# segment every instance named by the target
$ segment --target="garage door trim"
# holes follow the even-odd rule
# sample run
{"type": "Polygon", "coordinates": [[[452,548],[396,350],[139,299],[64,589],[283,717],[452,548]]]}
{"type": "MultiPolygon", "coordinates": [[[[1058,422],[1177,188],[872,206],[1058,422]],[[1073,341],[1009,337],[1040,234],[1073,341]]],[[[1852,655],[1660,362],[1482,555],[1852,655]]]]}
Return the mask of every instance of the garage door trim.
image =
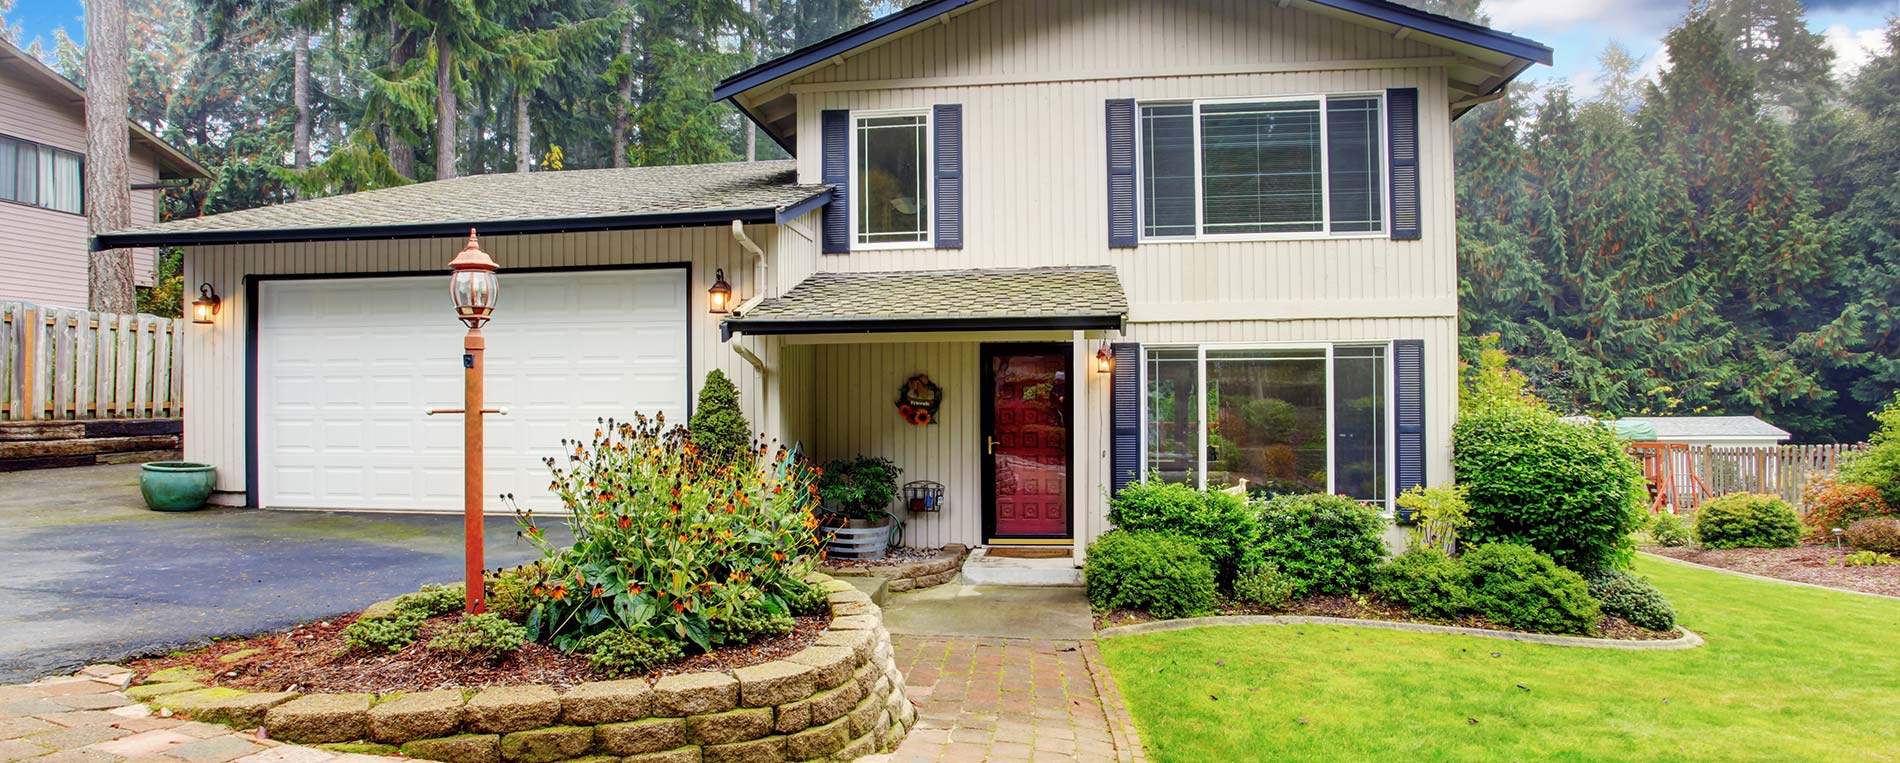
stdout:
{"type": "MultiPolygon", "coordinates": [[[[445,269],[419,271],[414,270],[328,273],[252,274],[244,277],[246,335],[244,348],[245,380],[245,505],[249,508],[260,508],[259,407],[259,347],[262,311],[260,284],[267,281],[329,280],[395,278],[438,276],[444,279],[443,293],[446,297],[448,275],[445,269]]],[[[638,270],[662,270],[673,269],[685,271],[684,322],[686,329],[686,405],[689,418],[696,402],[692,393],[695,363],[692,286],[695,282],[692,263],[688,261],[675,262],[518,268],[503,269],[499,274],[567,273],[638,270]]],[[[446,321],[451,311],[445,298],[443,312],[446,321]]]]}

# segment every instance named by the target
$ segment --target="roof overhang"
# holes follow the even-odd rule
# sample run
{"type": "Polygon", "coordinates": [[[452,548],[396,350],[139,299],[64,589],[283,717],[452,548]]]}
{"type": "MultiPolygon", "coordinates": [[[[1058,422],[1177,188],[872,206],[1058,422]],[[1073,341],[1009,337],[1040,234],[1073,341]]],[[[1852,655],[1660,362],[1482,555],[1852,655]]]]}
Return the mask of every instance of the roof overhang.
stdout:
{"type": "Polygon", "coordinates": [[[729,340],[734,334],[767,335],[868,334],[1058,330],[1120,330],[1123,326],[1125,316],[1083,315],[1055,316],[944,318],[883,318],[783,320],[731,318],[721,323],[722,341],[729,340]]]}
{"type": "MultiPolygon", "coordinates": [[[[58,94],[83,112],[85,96],[82,88],[50,68],[33,56],[0,37],[0,65],[12,64],[14,68],[32,78],[49,92],[58,94]]],[[[128,118],[132,142],[143,146],[156,155],[161,179],[190,179],[211,177],[210,171],[142,126],[128,118]]]]}
{"type": "Polygon", "coordinates": [[[92,251],[157,246],[290,243],[328,241],[417,239],[463,236],[472,228],[484,235],[539,234],[717,226],[734,223],[783,225],[828,203],[832,195],[827,189],[790,206],[604,216],[500,220],[470,220],[401,225],[300,227],[292,228],[108,233],[92,237],[92,251]]]}
{"type": "Polygon", "coordinates": [[[1060,267],[881,272],[829,272],[812,275],[781,296],[764,300],[755,306],[722,322],[722,339],[729,340],[734,333],[758,335],[877,334],[1120,329],[1129,309],[1116,269],[1109,266],[1066,266],[1060,267]]]}
{"type": "MultiPolygon", "coordinates": [[[[1372,26],[1399,36],[1413,36],[1459,53],[1464,60],[1452,70],[1453,118],[1501,94],[1505,86],[1533,64],[1553,64],[1553,51],[1549,46],[1531,39],[1382,0],[1279,0],[1280,6],[1300,8],[1372,26]]],[[[728,100],[785,150],[796,155],[796,101],[788,94],[750,104],[741,95],[791,78],[828,62],[838,62],[862,49],[884,43],[936,20],[947,22],[954,14],[998,0],[928,0],[727,77],[714,88],[714,100],[728,100]]]]}

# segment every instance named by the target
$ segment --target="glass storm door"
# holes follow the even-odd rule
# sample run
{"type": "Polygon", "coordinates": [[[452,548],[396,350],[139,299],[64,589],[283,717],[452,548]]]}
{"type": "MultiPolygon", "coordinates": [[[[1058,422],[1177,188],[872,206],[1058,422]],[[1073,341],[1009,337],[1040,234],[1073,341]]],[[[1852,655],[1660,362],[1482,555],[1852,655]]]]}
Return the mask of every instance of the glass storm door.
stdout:
{"type": "Polygon", "coordinates": [[[985,514],[986,536],[998,539],[1061,539],[1070,537],[1070,350],[1067,345],[989,345],[984,347],[985,514]]]}

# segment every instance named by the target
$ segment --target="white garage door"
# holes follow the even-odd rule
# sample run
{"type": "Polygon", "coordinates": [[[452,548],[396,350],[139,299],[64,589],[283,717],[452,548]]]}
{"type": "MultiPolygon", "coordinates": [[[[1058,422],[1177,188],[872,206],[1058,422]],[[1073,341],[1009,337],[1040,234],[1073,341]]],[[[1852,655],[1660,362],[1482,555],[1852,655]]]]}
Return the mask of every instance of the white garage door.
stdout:
{"type": "MultiPolygon", "coordinates": [[[[463,394],[462,325],[453,318],[445,275],[418,277],[267,281],[260,284],[258,372],[260,502],[267,507],[459,510],[462,504],[462,418],[458,415],[424,416],[427,408],[460,408],[463,394]]],[[[597,417],[627,418],[636,411],[677,421],[686,413],[689,390],[686,312],[686,271],[673,269],[501,274],[501,296],[495,319],[484,328],[487,404],[510,412],[486,418],[486,508],[502,509],[494,495],[513,491],[527,508],[552,508],[545,457],[561,455],[561,438],[591,438],[597,417]]]]}

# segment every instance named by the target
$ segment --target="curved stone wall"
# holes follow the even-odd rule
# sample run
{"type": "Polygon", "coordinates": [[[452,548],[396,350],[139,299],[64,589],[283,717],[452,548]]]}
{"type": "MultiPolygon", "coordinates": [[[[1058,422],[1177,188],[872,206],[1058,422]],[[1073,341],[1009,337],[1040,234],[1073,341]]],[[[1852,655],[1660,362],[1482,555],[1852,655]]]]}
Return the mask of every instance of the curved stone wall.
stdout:
{"type": "Polygon", "coordinates": [[[881,577],[886,579],[886,591],[899,592],[928,588],[946,583],[956,579],[969,552],[968,547],[961,544],[951,544],[940,549],[931,558],[909,563],[869,568],[848,567],[842,568],[824,568],[824,572],[838,577],[881,577]]]}
{"type": "Polygon", "coordinates": [[[248,693],[185,682],[147,684],[129,690],[152,704],[202,720],[265,729],[270,738],[307,744],[366,742],[416,758],[454,763],[550,763],[580,759],[620,759],[626,763],[749,763],[820,760],[845,761],[894,749],[917,719],[878,609],[867,595],[825,575],[815,579],[831,592],[832,624],[813,645],[787,658],[723,673],[693,673],[667,676],[653,682],[634,679],[585,683],[561,693],[547,686],[517,686],[383,695],[343,694],[248,693]]]}

